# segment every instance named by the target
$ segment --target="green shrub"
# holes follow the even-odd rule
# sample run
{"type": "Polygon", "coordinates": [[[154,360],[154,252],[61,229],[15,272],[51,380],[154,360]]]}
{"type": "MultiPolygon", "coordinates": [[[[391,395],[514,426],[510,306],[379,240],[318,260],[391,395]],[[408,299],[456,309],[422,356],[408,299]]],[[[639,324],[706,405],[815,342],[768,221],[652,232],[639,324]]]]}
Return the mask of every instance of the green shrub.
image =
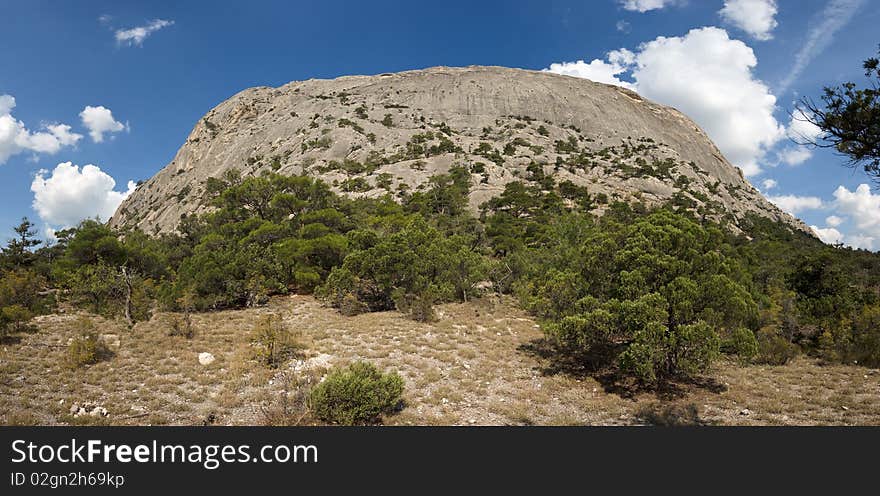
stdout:
{"type": "Polygon", "coordinates": [[[0,308],[0,338],[10,333],[18,333],[29,329],[27,322],[33,317],[33,313],[28,309],[20,305],[16,304],[0,308]]]}
{"type": "Polygon", "coordinates": [[[797,356],[798,352],[797,346],[790,342],[778,333],[774,326],[767,326],[758,331],[756,338],[759,351],[756,362],[771,365],[784,365],[797,356]]]}
{"type": "Polygon", "coordinates": [[[265,365],[275,368],[288,359],[294,356],[303,347],[298,341],[299,334],[293,332],[285,325],[280,317],[276,315],[267,315],[260,318],[256,323],[252,332],[254,349],[254,358],[265,365]]]}
{"type": "Polygon", "coordinates": [[[852,327],[853,341],[853,360],[860,364],[872,367],[880,367],[880,305],[874,305],[872,306],[863,308],[859,315],[854,319],[852,327]]]}
{"type": "Polygon", "coordinates": [[[192,318],[191,314],[193,307],[194,295],[190,292],[185,292],[184,295],[177,299],[176,303],[183,312],[182,316],[175,315],[171,317],[171,330],[168,335],[175,336],[181,336],[187,339],[193,338],[195,334],[195,328],[192,322],[192,318]]]}
{"type": "Polygon", "coordinates": [[[98,334],[94,324],[89,318],[80,318],[75,323],[76,335],[69,343],[67,353],[67,365],[71,368],[78,368],[97,363],[110,355],[110,351],[98,334]]]}
{"type": "Polygon", "coordinates": [[[414,320],[421,322],[430,322],[435,320],[436,316],[433,307],[435,298],[430,290],[416,294],[396,291],[393,298],[398,310],[408,315],[414,320]]]}
{"type": "Polygon", "coordinates": [[[746,363],[753,361],[759,355],[759,345],[754,333],[750,329],[743,327],[739,327],[733,331],[723,344],[723,351],[729,354],[734,355],[739,358],[741,362],[746,363]]]}
{"type": "Polygon", "coordinates": [[[381,415],[393,412],[401,402],[404,385],[403,379],[396,373],[382,374],[374,365],[364,362],[357,362],[346,368],[337,368],[331,371],[324,381],[313,389],[310,398],[312,411],[316,417],[328,422],[345,425],[359,425],[377,422],[381,415]]]}

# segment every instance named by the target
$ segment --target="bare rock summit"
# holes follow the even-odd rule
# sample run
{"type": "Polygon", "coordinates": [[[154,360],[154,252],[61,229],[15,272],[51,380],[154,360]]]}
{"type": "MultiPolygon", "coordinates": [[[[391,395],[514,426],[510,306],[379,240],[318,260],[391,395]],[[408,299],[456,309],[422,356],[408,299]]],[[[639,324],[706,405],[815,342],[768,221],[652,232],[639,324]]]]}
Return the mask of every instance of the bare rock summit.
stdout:
{"type": "Polygon", "coordinates": [[[116,227],[137,227],[149,233],[174,231],[182,217],[209,210],[205,197],[205,180],[236,168],[245,176],[270,171],[286,174],[308,174],[325,180],[338,192],[351,195],[401,195],[424,186],[431,177],[459,164],[472,172],[470,207],[476,212],[483,202],[501,193],[510,181],[538,182],[547,177],[587,187],[599,214],[608,203],[617,200],[658,204],[670,200],[727,222],[734,230],[749,213],[765,217],[810,233],[809,228],[765,199],[722,154],[697,124],[675,109],[650,102],[632,91],[583,79],[529,70],[479,66],[460,68],[440,67],[390,74],[292,82],[277,88],[261,87],[246,89],[217,106],[200,119],[170,164],[141,185],[123,202],[109,223],[116,227]]]}

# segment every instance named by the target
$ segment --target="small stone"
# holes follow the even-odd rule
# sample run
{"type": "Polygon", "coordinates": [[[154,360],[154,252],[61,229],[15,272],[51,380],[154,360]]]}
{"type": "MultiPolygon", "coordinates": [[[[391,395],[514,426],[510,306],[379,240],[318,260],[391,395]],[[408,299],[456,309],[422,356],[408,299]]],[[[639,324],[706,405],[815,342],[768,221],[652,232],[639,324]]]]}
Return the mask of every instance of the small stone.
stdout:
{"type": "Polygon", "coordinates": [[[107,416],[107,411],[104,407],[96,406],[89,413],[90,416],[95,417],[100,417],[107,416]]]}
{"type": "Polygon", "coordinates": [[[841,406],[842,410],[847,411],[850,409],[846,406],[842,406],[842,408],[841,406]]]}
{"type": "Polygon", "coordinates": [[[469,423],[473,425],[474,424],[476,424],[476,419],[471,419],[470,418],[469,423]]]}
{"type": "Polygon", "coordinates": [[[205,366],[209,365],[215,361],[215,358],[213,354],[207,352],[203,352],[198,355],[198,360],[200,364],[205,366]]]}
{"type": "Polygon", "coordinates": [[[746,408],[742,410],[738,413],[742,416],[747,416],[751,415],[752,411],[747,408],[746,408]]]}
{"type": "Polygon", "coordinates": [[[75,415],[79,410],[80,408],[78,404],[74,403],[71,407],[69,411],[69,412],[71,415],[75,415]]]}

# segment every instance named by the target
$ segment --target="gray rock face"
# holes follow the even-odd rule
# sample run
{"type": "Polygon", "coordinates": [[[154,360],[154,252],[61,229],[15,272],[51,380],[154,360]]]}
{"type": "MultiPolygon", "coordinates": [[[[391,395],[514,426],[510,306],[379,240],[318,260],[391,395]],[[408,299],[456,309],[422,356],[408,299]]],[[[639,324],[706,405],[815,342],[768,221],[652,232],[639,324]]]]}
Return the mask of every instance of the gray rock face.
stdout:
{"type": "MultiPolygon", "coordinates": [[[[768,202],[721,153],[696,123],[674,109],[658,105],[622,88],[555,74],[497,67],[435,68],[399,73],[292,82],[278,88],[260,87],[244,90],[216,107],[198,122],[172,162],[138,188],[119,208],[110,221],[114,227],[136,226],[149,233],[174,231],[183,215],[199,214],[210,208],[203,199],[206,180],[236,168],[245,176],[270,171],[286,174],[309,174],[331,183],[336,191],[351,195],[375,196],[420,188],[431,177],[459,164],[473,171],[470,207],[477,212],[479,205],[503,191],[507,182],[535,180],[540,174],[586,187],[593,197],[656,204],[675,198],[717,218],[727,217],[733,228],[749,213],[754,213],[811,233],[808,227],[768,202]]],[[[595,211],[604,209],[600,200],[595,211]]]]}

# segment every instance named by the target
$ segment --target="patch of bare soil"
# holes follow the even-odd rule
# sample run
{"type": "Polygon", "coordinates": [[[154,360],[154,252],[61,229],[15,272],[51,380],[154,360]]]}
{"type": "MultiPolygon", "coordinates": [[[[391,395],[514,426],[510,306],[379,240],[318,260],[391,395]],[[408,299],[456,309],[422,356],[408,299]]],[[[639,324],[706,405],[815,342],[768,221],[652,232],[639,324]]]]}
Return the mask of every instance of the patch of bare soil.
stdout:
{"type": "Polygon", "coordinates": [[[660,392],[631,391],[608,379],[560,367],[552,359],[537,323],[506,298],[488,297],[468,303],[438,306],[438,321],[419,324],[393,311],[346,317],[307,296],[275,298],[264,308],[197,314],[192,316],[196,332],[192,339],[169,335],[174,315],[160,314],[131,328],[93,316],[113,354],[108,359],[82,369],[69,369],[64,359],[77,315],[59,314],[35,318],[36,331],[5,342],[0,347],[0,424],[260,425],[266,422],[266,415],[290,383],[282,375],[320,375],[332,366],[366,359],[382,369],[398,371],[406,381],[405,408],[384,420],[390,425],[620,425],[643,424],[676,425],[707,424],[768,425],[880,425],[880,372],[858,366],[824,365],[804,356],[785,366],[744,366],[722,362],[705,378],[664,388],[660,392]],[[300,332],[305,351],[276,370],[253,361],[250,331],[260,314],[277,313],[289,327],[300,332]],[[215,359],[205,366],[198,361],[201,353],[210,353],[215,359]]]}

